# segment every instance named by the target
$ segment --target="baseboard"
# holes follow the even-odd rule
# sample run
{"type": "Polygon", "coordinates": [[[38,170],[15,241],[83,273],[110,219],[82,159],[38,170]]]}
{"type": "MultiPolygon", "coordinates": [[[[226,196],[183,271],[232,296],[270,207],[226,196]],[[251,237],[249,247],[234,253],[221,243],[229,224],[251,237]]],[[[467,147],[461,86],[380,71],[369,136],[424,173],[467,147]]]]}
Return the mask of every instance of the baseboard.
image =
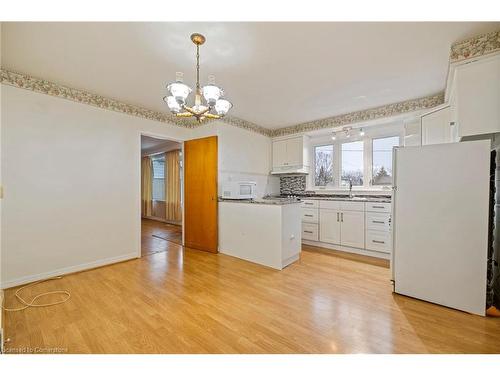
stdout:
{"type": "Polygon", "coordinates": [[[71,266],[33,275],[26,276],[19,278],[2,282],[0,286],[1,289],[5,289],[33,282],[47,279],[52,277],[59,276],[86,270],[116,263],[137,258],[137,252],[131,252],[120,256],[102,259],[87,263],[71,266]]]}
{"type": "Polygon", "coordinates": [[[391,256],[390,254],[376,251],[355,248],[321,242],[306,240],[302,239],[302,243],[308,245],[328,249],[341,251],[346,252],[373,257],[389,260],[391,256]]]}

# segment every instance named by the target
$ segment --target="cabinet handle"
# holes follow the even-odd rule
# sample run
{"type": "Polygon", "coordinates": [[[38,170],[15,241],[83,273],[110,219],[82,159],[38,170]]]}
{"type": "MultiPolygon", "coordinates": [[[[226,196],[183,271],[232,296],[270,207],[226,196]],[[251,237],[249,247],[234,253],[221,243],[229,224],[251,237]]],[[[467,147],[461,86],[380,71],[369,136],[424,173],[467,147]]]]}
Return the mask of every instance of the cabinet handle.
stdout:
{"type": "Polygon", "coordinates": [[[305,205],[312,205],[315,203],[309,202],[304,202],[305,205]]]}
{"type": "Polygon", "coordinates": [[[304,233],[307,233],[312,234],[314,232],[310,231],[304,230],[304,233]]]}
{"type": "Polygon", "coordinates": [[[385,241],[373,240],[372,241],[372,242],[381,244],[385,244],[385,241]]]}
{"type": "Polygon", "coordinates": [[[307,214],[306,214],[303,216],[309,217],[313,217],[313,215],[307,214]]]}
{"type": "Polygon", "coordinates": [[[385,222],[383,221],[379,221],[373,220],[372,223],[385,224],[385,222]]]}
{"type": "Polygon", "coordinates": [[[383,206],[372,206],[372,208],[378,208],[382,209],[385,207],[383,206]]]}
{"type": "Polygon", "coordinates": [[[343,222],[343,211],[341,214],[341,222],[343,222]]]}
{"type": "Polygon", "coordinates": [[[339,222],[339,212],[337,212],[337,222],[339,222]]]}

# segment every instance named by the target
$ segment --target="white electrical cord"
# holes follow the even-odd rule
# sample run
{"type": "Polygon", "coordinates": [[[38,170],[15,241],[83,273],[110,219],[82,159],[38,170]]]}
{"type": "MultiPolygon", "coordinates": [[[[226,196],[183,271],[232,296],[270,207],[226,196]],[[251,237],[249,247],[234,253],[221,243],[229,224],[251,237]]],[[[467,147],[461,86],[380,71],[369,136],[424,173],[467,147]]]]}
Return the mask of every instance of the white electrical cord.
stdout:
{"type": "Polygon", "coordinates": [[[10,308],[2,306],[2,309],[9,312],[20,311],[24,310],[30,307],[45,307],[52,306],[64,303],[70,299],[71,295],[67,290],[61,290],[51,291],[39,294],[33,297],[30,302],[28,302],[20,296],[20,292],[26,288],[49,280],[61,279],[60,275],[59,277],[55,277],[40,281],[34,283],[28,284],[16,290],[15,295],[18,300],[23,306],[18,308],[10,308]],[[50,295],[53,294],[62,294],[67,297],[63,300],[51,303],[41,304],[33,303],[37,300],[43,296],[50,295]]]}

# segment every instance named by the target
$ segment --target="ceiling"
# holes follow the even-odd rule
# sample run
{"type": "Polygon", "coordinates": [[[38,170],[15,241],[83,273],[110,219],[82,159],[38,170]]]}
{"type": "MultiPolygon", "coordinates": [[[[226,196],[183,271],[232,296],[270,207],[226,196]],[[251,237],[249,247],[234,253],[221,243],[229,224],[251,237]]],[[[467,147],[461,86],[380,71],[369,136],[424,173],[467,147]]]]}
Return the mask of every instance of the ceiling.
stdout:
{"type": "Polygon", "coordinates": [[[163,151],[163,152],[181,148],[181,143],[169,140],[155,138],[141,135],[141,153],[144,154],[153,153],[163,151]]]}
{"type": "Polygon", "coordinates": [[[185,72],[185,82],[194,86],[195,50],[188,36],[193,32],[202,32],[208,40],[201,48],[201,79],[203,84],[209,74],[215,74],[217,83],[225,89],[227,98],[233,102],[232,115],[268,128],[277,128],[405,100],[431,95],[443,90],[445,86],[450,46],[454,42],[500,28],[500,22],[417,23],[132,23],[3,23],[2,28],[2,68],[28,74],[158,111],[167,111],[162,98],[166,93],[165,85],[174,80],[176,71],[185,72]]]}

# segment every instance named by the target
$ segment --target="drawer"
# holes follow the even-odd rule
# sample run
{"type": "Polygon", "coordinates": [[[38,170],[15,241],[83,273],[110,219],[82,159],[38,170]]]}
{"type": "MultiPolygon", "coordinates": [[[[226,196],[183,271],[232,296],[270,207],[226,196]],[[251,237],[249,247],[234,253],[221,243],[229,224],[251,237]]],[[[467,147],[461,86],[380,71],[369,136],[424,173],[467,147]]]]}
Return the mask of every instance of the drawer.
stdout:
{"type": "Polygon", "coordinates": [[[366,204],[365,202],[366,211],[369,212],[383,212],[390,213],[391,211],[391,203],[373,202],[367,202],[366,204]]]}
{"type": "Polygon", "coordinates": [[[365,248],[369,250],[379,251],[381,252],[390,253],[392,246],[392,238],[390,232],[386,232],[367,230],[366,233],[366,243],[365,248]]]}
{"type": "Polygon", "coordinates": [[[318,223],[319,217],[318,213],[318,209],[303,208],[301,209],[302,213],[302,220],[303,222],[307,222],[318,223]]]}
{"type": "Polygon", "coordinates": [[[318,224],[306,223],[302,223],[302,239],[314,241],[319,241],[319,235],[318,224]]]}
{"type": "Polygon", "coordinates": [[[301,204],[301,207],[308,208],[318,208],[319,206],[319,201],[317,200],[303,200],[301,204]]]}
{"type": "Polygon", "coordinates": [[[366,230],[375,230],[380,231],[389,232],[391,227],[391,213],[366,212],[366,230]]]}
{"type": "Polygon", "coordinates": [[[340,203],[342,202],[338,201],[323,200],[319,201],[319,208],[322,209],[340,210],[340,203]]]}
{"type": "Polygon", "coordinates": [[[365,211],[365,202],[360,202],[344,201],[340,201],[340,206],[341,210],[350,211],[365,211]]]}

